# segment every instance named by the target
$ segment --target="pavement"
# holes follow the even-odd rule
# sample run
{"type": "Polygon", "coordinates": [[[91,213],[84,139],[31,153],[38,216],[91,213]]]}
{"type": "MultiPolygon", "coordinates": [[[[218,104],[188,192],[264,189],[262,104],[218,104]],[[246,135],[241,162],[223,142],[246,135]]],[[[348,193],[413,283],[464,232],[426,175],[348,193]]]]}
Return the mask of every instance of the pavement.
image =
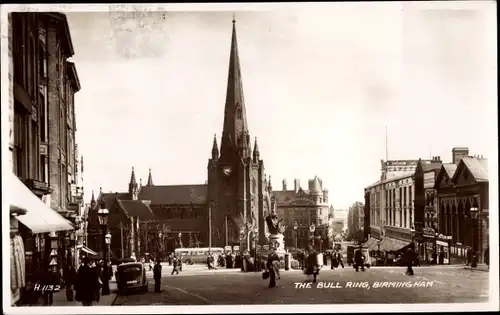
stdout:
{"type": "MultiPolygon", "coordinates": [[[[110,289],[111,293],[108,295],[101,295],[99,303],[94,302],[93,306],[108,306],[112,305],[117,296],[117,286],[115,281],[110,281],[110,289]]],[[[82,306],[81,302],[73,301],[68,301],[66,298],[66,292],[63,288],[60,292],[55,292],[53,296],[54,302],[52,306],[82,306]]]]}
{"type": "MultiPolygon", "coordinates": [[[[405,267],[374,267],[357,272],[351,267],[346,266],[345,269],[335,269],[323,268],[320,272],[317,283],[311,283],[312,278],[305,275],[299,270],[281,271],[281,280],[277,288],[268,288],[268,280],[262,280],[260,272],[242,272],[238,269],[221,269],[212,271],[201,265],[196,266],[183,266],[183,271],[178,275],[170,275],[171,267],[162,267],[162,293],[154,293],[154,281],[150,279],[148,292],[118,296],[112,305],[215,305],[262,304],[345,304],[378,303],[446,303],[489,302],[489,273],[466,269],[461,265],[414,267],[415,276],[405,275],[405,267]]],[[[152,272],[148,272],[148,277],[152,277],[152,272]]]]}

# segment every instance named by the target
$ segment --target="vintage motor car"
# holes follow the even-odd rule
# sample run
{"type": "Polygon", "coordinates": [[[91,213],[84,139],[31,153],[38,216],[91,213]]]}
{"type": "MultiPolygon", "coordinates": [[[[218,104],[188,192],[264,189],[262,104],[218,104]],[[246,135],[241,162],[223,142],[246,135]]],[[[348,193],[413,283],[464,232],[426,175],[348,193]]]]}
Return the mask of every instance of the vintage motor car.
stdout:
{"type": "Polygon", "coordinates": [[[147,293],[148,287],[148,280],[146,276],[146,271],[143,264],[139,262],[129,262],[118,265],[115,275],[118,291],[119,294],[123,294],[126,292],[141,290],[147,293]]]}

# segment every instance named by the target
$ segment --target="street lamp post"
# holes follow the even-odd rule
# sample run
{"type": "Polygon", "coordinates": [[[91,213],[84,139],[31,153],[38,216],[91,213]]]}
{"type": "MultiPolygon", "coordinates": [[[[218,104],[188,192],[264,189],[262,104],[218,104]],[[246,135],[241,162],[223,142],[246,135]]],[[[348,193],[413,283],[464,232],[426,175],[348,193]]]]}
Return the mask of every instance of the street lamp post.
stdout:
{"type": "Polygon", "coordinates": [[[298,247],[298,224],[296,220],[294,223],[295,239],[295,246],[296,244],[295,248],[297,251],[298,247]]]}
{"type": "Polygon", "coordinates": [[[315,228],[316,228],[314,224],[311,224],[309,227],[311,241],[312,245],[314,249],[314,236],[315,228]]]}
{"type": "Polygon", "coordinates": [[[111,239],[112,237],[110,233],[108,232],[105,237],[105,241],[107,246],[107,254],[108,262],[112,261],[111,260],[111,251],[110,247],[111,243],[111,239]]]}
{"type": "Polygon", "coordinates": [[[160,253],[156,256],[158,256],[157,259],[161,259],[161,257],[163,254],[163,236],[162,232],[159,232],[158,235],[160,244],[159,245],[159,251],[160,253]]]}
{"type": "Polygon", "coordinates": [[[102,236],[103,258],[104,263],[103,270],[103,275],[102,279],[103,285],[101,295],[109,295],[110,293],[108,273],[107,250],[107,243],[106,236],[108,219],[109,211],[103,207],[97,211],[98,216],[102,231],[102,236]]]}
{"type": "Polygon", "coordinates": [[[477,233],[476,231],[477,225],[477,221],[479,209],[476,207],[474,207],[470,209],[471,217],[473,221],[473,227],[471,230],[472,235],[471,239],[472,247],[472,255],[471,268],[476,268],[477,266],[477,254],[476,237],[477,233]]]}

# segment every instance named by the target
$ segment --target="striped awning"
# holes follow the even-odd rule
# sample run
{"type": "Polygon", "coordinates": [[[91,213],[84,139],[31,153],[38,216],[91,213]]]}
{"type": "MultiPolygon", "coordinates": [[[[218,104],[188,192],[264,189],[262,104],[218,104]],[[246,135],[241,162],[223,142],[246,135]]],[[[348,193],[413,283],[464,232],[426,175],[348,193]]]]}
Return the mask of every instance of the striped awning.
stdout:
{"type": "Polygon", "coordinates": [[[81,250],[87,253],[87,254],[94,255],[98,255],[98,253],[92,250],[86,246],[84,245],[77,245],[77,249],[81,250]]]}
{"type": "Polygon", "coordinates": [[[21,223],[31,230],[33,234],[71,230],[75,229],[74,225],[52,209],[35,195],[21,182],[17,176],[10,172],[8,174],[8,184],[9,191],[8,196],[11,209],[15,211],[20,209],[26,211],[26,213],[16,217],[21,223]]]}
{"type": "Polygon", "coordinates": [[[389,237],[385,237],[381,243],[380,244],[380,250],[383,251],[390,251],[395,252],[400,250],[404,248],[409,245],[410,245],[411,242],[397,239],[389,237]]]}

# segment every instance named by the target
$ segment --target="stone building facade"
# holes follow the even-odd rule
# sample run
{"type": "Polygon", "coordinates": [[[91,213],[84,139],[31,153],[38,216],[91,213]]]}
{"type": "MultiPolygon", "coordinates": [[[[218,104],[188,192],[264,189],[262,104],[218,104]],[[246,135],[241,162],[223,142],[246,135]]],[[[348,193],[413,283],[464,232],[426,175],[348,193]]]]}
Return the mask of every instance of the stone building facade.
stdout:
{"type": "Polygon", "coordinates": [[[75,221],[81,211],[83,198],[83,187],[77,183],[83,172],[75,141],[76,122],[74,96],[81,88],[75,64],[66,60],[75,54],[65,14],[53,12],[20,12],[9,14],[9,34],[8,38],[9,62],[9,123],[9,159],[13,173],[23,184],[16,193],[16,198],[21,198],[26,187],[35,198],[26,194],[19,203],[27,202],[27,213],[18,217],[14,224],[23,241],[27,281],[36,281],[51,264],[61,268],[76,262],[76,235],[73,231],[75,221]]]}
{"type": "Polygon", "coordinates": [[[282,180],[282,190],[276,190],[271,193],[276,201],[277,211],[278,217],[283,218],[283,223],[286,228],[285,235],[285,242],[286,246],[304,248],[313,243],[311,239],[311,233],[309,229],[311,225],[315,225],[314,238],[314,245],[319,249],[321,242],[321,248],[326,249],[332,241],[333,235],[330,222],[333,217],[333,208],[329,203],[328,189],[324,188],[322,180],[316,176],[308,181],[308,189],[302,189],[299,179],[295,179],[293,189],[288,190],[286,179],[282,180]]]}

